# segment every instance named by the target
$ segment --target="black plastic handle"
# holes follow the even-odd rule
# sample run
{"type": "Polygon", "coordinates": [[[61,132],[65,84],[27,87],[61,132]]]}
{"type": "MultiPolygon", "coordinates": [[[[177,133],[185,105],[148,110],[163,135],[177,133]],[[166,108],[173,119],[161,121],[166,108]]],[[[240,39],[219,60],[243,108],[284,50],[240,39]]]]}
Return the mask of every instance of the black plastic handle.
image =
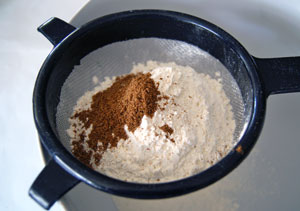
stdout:
{"type": "Polygon", "coordinates": [[[55,17],[54,17],[52,18],[51,18],[40,26],[39,28],[38,26],[38,31],[42,33],[54,46],[58,45],[60,42],[74,31],[76,30],[76,28],[60,19],[55,17]]]}
{"type": "Polygon", "coordinates": [[[53,159],[52,159],[41,172],[32,185],[29,191],[29,195],[39,204],[44,208],[48,209],[60,198],[68,191],[80,182],[78,179],[71,175],[65,170],[53,159]]]}
{"type": "Polygon", "coordinates": [[[272,94],[288,93],[295,92],[300,92],[300,57],[287,57],[285,58],[274,58],[268,59],[254,58],[256,63],[258,72],[263,82],[264,89],[267,95],[268,96],[272,94]]]}

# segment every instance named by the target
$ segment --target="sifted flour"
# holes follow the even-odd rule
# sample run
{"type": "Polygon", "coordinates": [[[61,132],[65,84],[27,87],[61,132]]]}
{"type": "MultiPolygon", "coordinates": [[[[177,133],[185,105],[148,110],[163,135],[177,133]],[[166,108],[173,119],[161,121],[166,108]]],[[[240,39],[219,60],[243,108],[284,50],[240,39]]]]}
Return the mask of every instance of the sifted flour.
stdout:
{"type": "MultiPolygon", "coordinates": [[[[93,169],[112,177],[127,181],[146,183],[165,182],[180,179],[197,173],[204,170],[218,161],[228,153],[236,143],[233,136],[235,128],[235,123],[229,100],[226,96],[220,81],[211,78],[210,76],[198,73],[190,67],[179,66],[174,63],[160,63],[148,60],[147,64],[138,64],[133,67],[132,73],[136,74],[141,73],[150,73],[151,77],[158,86],[158,90],[164,98],[158,101],[159,109],[154,113],[153,117],[143,116],[140,126],[133,131],[129,131],[126,124],[124,128],[128,137],[126,140],[120,139],[116,147],[110,147],[103,153],[99,165],[93,158],[90,164],[93,169]]],[[[104,90],[109,87],[115,82],[116,78],[106,78],[104,82],[97,87],[92,92],[88,92],[78,100],[77,104],[74,109],[74,112],[83,111],[89,109],[92,101],[92,96],[98,92],[104,90]]],[[[78,134],[84,132],[87,141],[88,136],[92,129],[92,126],[87,130],[83,128],[82,123],[78,118],[70,118],[69,120],[71,125],[68,133],[71,138],[71,143],[79,140],[78,134]]],[[[93,153],[96,153],[89,148],[87,144],[84,144],[84,149],[93,153]]]]}

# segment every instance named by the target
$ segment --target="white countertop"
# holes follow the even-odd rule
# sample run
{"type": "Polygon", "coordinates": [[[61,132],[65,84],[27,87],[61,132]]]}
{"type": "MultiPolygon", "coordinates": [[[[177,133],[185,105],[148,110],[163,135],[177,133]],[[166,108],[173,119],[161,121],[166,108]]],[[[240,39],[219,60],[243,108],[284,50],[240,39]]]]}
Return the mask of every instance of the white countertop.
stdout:
{"type": "MultiPolygon", "coordinates": [[[[220,26],[233,35],[254,55],[260,57],[293,56],[300,56],[300,3],[296,1],[274,1],[268,0],[261,1],[249,0],[242,3],[231,1],[203,1],[190,0],[184,5],[178,1],[161,1],[155,0],[146,2],[135,0],[105,0],[101,1],[73,0],[60,1],[56,0],[39,1],[35,0],[9,0],[0,2],[0,24],[1,28],[0,39],[0,94],[1,98],[0,117],[0,141],[0,168],[1,174],[0,185],[2,189],[0,193],[0,210],[44,210],[28,196],[28,189],[44,166],[41,156],[32,114],[32,95],[34,83],[39,70],[44,60],[52,48],[50,42],[36,31],[37,27],[51,17],[56,16],[68,22],[87,2],[86,7],[75,17],[72,22],[76,27],[95,17],[122,10],[141,8],[159,8],[183,11],[206,19],[220,26]]],[[[300,207],[299,193],[300,189],[299,153],[300,145],[300,93],[272,96],[268,99],[267,112],[263,131],[253,151],[237,169],[223,180],[197,193],[185,197],[162,201],[126,200],[118,197],[114,198],[118,207],[124,210],[136,210],[142,207],[146,210],[155,210],[163,204],[169,209],[178,210],[187,209],[187,204],[200,208],[220,210],[229,208],[233,210],[249,210],[249,205],[258,210],[293,210],[300,207]],[[181,202],[181,206],[177,206],[174,200],[181,202]]],[[[81,197],[74,189],[67,195],[76,199],[81,197]]],[[[51,210],[64,210],[60,203],[56,203],[51,210]]],[[[96,210],[95,207],[88,210],[96,210]]],[[[84,199],[81,204],[85,204],[84,199]]]]}

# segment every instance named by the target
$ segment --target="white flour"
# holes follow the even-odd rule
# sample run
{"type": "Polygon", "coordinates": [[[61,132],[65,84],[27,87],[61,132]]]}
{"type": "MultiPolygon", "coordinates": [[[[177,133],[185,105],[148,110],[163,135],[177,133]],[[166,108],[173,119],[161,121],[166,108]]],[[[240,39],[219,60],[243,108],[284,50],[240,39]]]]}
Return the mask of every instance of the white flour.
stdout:
{"type": "MultiPolygon", "coordinates": [[[[160,107],[164,107],[164,109],[158,109],[155,113],[152,119],[148,117],[144,116],[141,124],[133,133],[129,131],[125,124],[125,129],[129,138],[125,140],[120,140],[117,147],[108,149],[103,155],[99,166],[93,165],[94,169],[109,176],[123,180],[145,183],[165,182],[179,179],[190,176],[203,170],[214,164],[227,154],[233,147],[235,143],[234,137],[235,123],[231,107],[220,82],[206,75],[197,73],[190,67],[179,66],[174,63],[159,63],[150,61],[145,65],[141,64],[135,65],[131,73],[136,73],[141,72],[145,73],[150,72],[154,81],[159,83],[158,89],[162,95],[169,96],[169,99],[162,99],[159,103],[160,107]],[[168,135],[160,127],[166,124],[173,129],[173,133],[168,135]]],[[[113,83],[115,79],[106,78],[106,80],[92,92],[88,92],[78,100],[77,105],[74,110],[78,111],[88,109],[91,103],[91,96],[97,92],[105,89],[113,83]]],[[[76,123],[76,127],[71,126],[68,133],[72,140],[80,139],[74,135],[73,130],[82,130],[81,125],[78,119],[70,119],[70,123],[76,123]]]]}

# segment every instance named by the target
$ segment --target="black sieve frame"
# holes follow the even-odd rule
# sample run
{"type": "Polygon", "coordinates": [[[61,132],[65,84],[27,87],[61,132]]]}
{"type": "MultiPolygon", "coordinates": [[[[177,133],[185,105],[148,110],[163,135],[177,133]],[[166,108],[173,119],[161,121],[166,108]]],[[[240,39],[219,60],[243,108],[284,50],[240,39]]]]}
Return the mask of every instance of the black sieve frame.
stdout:
{"type": "MultiPolygon", "coordinates": [[[[33,95],[33,110],[35,123],[42,143],[52,159],[39,176],[32,186],[29,192],[30,196],[47,209],[68,190],[81,181],[97,189],[110,193],[122,196],[145,199],[153,199],[177,196],[203,188],[217,181],[226,175],[239,165],[247,156],[254,145],[261,131],[265,115],[266,99],[270,93],[300,91],[300,80],[292,78],[292,73],[288,76],[289,80],[294,80],[292,85],[280,83],[280,77],[276,75],[274,84],[268,82],[267,73],[258,71],[258,67],[263,68],[274,67],[274,60],[263,60],[252,57],[239,42],[226,32],[218,27],[204,20],[188,15],[176,12],[157,10],[135,10],[108,15],[90,22],[77,29],[57,18],[52,18],[38,29],[55,45],[55,46],[43,64],[37,78],[33,95]],[[183,41],[201,48],[219,60],[230,70],[237,68],[248,76],[251,83],[252,93],[253,104],[251,102],[252,113],[246,130],[238,144],[227,156],[208,169],[193,176],[172,182],[153,184],[141,184],[121,181],[101,174],[87,167],[81,163],[68,152],[60,142],[55,131],[55,121],[56,107],[59,101],[59,93],[65,79],[82,57],[97,48],[114,42],[144,37],[153,37],[177,40],[183,41]],[[60,186],[56,184],[58,179],[62,182],[60,186]]],[[[280,59],[283,68],[291,63],[291,59],[296,67],[300,64],[299,58],[280,59]]],[[[239,72],[231,71],[234,77],[239,72]]],[[[296,71],[296,76],[300,75],[300,71],[296,71]]]]}

